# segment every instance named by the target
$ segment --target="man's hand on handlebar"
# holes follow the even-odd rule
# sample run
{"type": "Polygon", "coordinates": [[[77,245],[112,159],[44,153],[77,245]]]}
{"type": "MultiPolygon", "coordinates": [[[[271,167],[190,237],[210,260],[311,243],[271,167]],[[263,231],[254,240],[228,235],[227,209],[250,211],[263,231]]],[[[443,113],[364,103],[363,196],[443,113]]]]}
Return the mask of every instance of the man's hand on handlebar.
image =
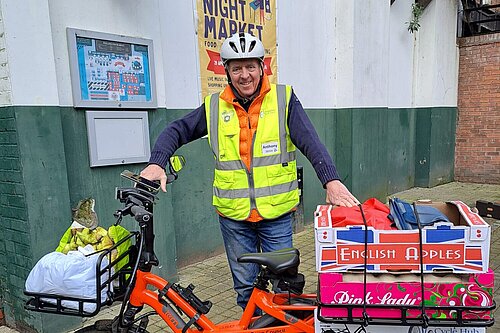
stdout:
{"type": "Polygon", "coordinates": [[[140,172],[140,176],[149,180],[159,180],[161,189],[164,192],[166,192],[167,176],[165,171],[161,166],[154,164],[150,164],[140,172]]]}

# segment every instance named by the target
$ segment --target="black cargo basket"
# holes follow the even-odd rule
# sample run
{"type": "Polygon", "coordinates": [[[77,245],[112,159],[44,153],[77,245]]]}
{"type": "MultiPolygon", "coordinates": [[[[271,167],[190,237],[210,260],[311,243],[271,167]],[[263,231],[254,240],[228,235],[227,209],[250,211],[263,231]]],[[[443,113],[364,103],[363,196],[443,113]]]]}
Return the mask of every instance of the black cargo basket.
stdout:
{"type": "Polygon", "coordinates": [[[422,305],[404,305],[370,304],[327,304],[319,302],[319,294],[318,296],[318,304],[317,319],[322,322],[328,323],[345,324],[372,325],[403,326],[421,326],[425,327],[429,326],[464,327],[488,327],[494,325],[493,310],[496,308],[496,304],[493,300],[492,305],[488,306],[431,306],[425,305],[425,310],[422,309],[422,305]],[[373,317],[369,315],[361,316],[358,315],[354,316],[353,313],[366,313],[365,310],[376,309],[389,311],[398,313],[392,317],[385,317],[381,316],[373,317]],[[325,317],[321,315],[321,308],[334,308],[341,309],[344,316],[340,317],[325,317]],[[491,311],[490,319],[474,319],[464,318],[469,312],[482,312],[491,311]],[[453,311],[456,315],[452,318],[431,318],[430,313],[436,311],[453,311]],[[420,316],[408,316],[409,311],[420,311],[420,316]],[[421,315],[424,310],[425,316],[421,315]]]}
{"type": "Polygon", "coordinates": [[[101,265],[102,261],[106,256],[111,257],[111,252],[126,241],[134,237],[133,243],[138,244],[138,239],[140,236],[138,232],[131,232],[129,235],[121,240],[112,247],[99,253],[99,257],[96,264],[96,298],[89,299],[85,298],[70,297],[62,295],[50,294],[31,292],[25,290],[24,294],[30,298],[24,303],[27,310],[46,313],[67,315],[83,317],[91,317],[96,315],[103,306],[110,305],[115,301],[122,300],[130,280],[132,269],[130,265],[134,265],[137,255],[137,250],[135,245],[131,245],[129,249],[123,253],[105,267],[101,269],[101,265]],[[122,267],[118,272],[111,270],[125,257],[129,258],[128,264],[122,267]],[[63,301],[68,301],[77,302],[77,309],[72,307],[63,306],[63,301]],[[89,312],[84,310],[84,305],[95,304],[95,311],[89,312]],[[108,290],[106,300],[101,300],[101,291],[108,290]],[[113,284],[114,280],[118,282],[113,284]],[[110,292],[111,287],[114,289],[110,292]]]}

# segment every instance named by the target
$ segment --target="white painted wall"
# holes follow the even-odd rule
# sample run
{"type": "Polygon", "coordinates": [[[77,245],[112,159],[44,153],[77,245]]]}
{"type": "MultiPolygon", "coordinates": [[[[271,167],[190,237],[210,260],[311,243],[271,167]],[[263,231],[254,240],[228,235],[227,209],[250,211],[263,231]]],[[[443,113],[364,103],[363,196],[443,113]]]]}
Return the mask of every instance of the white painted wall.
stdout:
{"type": "Polygon", "coordinates": [[[414,64],[415,72],[413,87],[414,91],[414,105],[417,107],[436,106],[457,106],[458,82],[458,62],[459,52],[456,42],[456,34],[457,24],[456,22],[457,4],[456,0],[433,0],[424,11],[421,20],[421,27],[416,36],[417,40],[415,54],[415,60],[414,64]]]}
{"type": "Polygon", "coordinates": [[[354,82],[353,78],[354,74],[354,58],[355,48],[354,41],[355,27],[354,1],[335,1],[335,17],[331,19],[335,20],[335,34],[336,38],[333,40],[335,51],[335,56],[334,75],[335,79],[334,84],[331,90],[335,98],[333,107],[349,107],[354,105],[354,82]]]}
{"type": "Polygon", "coordinates": [[[9,68],[8,63],[8,57],[6,45],[5,32],[3,21],[4,21],[1,15],[1,10],[0,12],[0,106],[12,105],[11,98],[11,85],[9,68]]]}
{"type": "Polygon", "coordinates": [[[162,33],[161,43],[163,51],[163,55],[161,59],[164,64],[164,73],[157,72],[157,75],[164,75],[166,103],[167,108],[197,108],[202,102],[198,50],[197,43],[198,43],[196,15],[196,0],[167,0],[169,1],[160,0],[159,12],[161,13],[160,26],[162,33]]]}
{"type": "Polygon", "coordinates": [[[389,15],[390,1],[370,0],[368,1],[354,1],[354,49],[353,60],[354,64],[353,79],[353,106],[360,107],[370,107],[387,106],[388,77],[389,63],[389,15]]]}
{"type": "Polygon", "coordinates": [[[334,87],[335,82],[335,40],[336,36],[335,25],[335,1],[288,1],[277,1],[278,74],[278,82],[292,85],[295,92],[304,106],[311,108],[318,108],[335,105],[334,87]]]}
{"type": "MultiPolygon", "coordinates": [[[[27,1],[1,0],[1,7],[5,32],[5,41],[7,52],[7,60],[9,68],[11,85],[11,103],[15,105],[59,105],[59,101],[55,65],[54,47],[52,39],[48,1],[26,0],[27,1]]],[[[70,85],[67,86],[68,93],[70,93],[70,85]]]]}
{"type": "MultiPolygon", "coordinates": [[[[305,2],[298,0],[277,0],[278,70],[278,81],[293,85],[305,108],[448,106],[457,106],[458,51],[455,42],[457,0],[435,0],[427,7],[421,20],[421,30],[414,36],[407,31],[405,22],[409,21],[411,0],[396,0],[391,7],[389,1],[371,0],[318,0],[305,2]]],[[[159,107],[176,108],[194,108],[201,103],[200,74],[197,45],[195,0],[186,1],[168,0],[0,0],[4,24],[7,55],[5,63],[10,70],[11,91],[10,100],[13,105],[52,105],[71,106],[72,102],[66,31],[67,27],[152,39],[154,43],[157,97],[159,107]]]]}
{"type": "Polygon", "coordinates": [[[389,45],[388,70],[389,70],[388,95],[388,106],[393,108],[402,107],[407,107],[412,105],[413,61],[414,37],[407,29],[407,22],[409,22],[411,17],[411,5],[414,0],[398,0],[393,3],[390,9],[389,45]]]}

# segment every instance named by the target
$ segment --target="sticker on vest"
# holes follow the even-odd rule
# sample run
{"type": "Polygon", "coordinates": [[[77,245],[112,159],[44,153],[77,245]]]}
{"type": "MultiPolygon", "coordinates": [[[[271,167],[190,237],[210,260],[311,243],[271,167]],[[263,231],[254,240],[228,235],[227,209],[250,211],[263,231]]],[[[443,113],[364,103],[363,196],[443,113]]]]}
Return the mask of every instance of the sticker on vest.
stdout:
{"type": "Polygon", "coordinates": [[[230,110],[224,110],[221,114],[222,119],[225,123],[229,122],[234,115],[234,111],[230,110]]]}
{"type": "Polygon", "coordinates": [[[263,143],[262,146],[262,153],[263,155],[267,155],[272,154],[278,152],[278,142],[269,142],[267,143],[263,143]]]}

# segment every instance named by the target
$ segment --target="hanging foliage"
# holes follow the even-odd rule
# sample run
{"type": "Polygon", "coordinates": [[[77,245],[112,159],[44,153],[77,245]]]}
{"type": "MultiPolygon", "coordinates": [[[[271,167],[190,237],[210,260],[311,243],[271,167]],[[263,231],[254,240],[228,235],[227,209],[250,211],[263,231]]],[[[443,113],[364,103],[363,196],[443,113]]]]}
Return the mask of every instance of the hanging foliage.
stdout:
{"type": "Polygon", "coordinates": [[[413,3],[411,7],[411,20],[405,23],[408,25],[407,29],[412,33],[413,33],[419,30],[420,26],[420,22],[419,21],[424,9],[425,8],[421,5],[417,3],[413,3]]]}

